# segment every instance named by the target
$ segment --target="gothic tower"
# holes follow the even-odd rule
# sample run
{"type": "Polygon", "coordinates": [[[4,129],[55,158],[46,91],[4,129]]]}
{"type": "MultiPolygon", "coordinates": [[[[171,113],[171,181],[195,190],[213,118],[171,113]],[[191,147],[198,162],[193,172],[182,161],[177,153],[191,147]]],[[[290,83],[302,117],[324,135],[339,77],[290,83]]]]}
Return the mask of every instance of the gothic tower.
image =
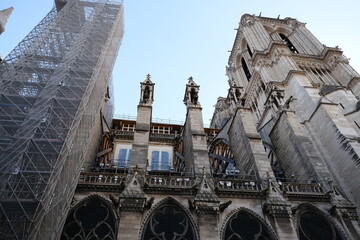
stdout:
{"type": "MultiPolygon", "coordinates": [[[[285,225],[274,212],[281,204],[283,209],[291,206],[295,217],[288,218],[288,226],[295,226],[298,237],[307,236],[314,240],[316,235],[300,222],[304,213],[299,204],[299,200],[326,210],[340,220],[341,224],[346,225],[348,236],[357,239],[359,232],[348,230],[354,226],[358,229],[355,205],[359,211],[360,192],[358,187],[360,183],[359,171],[360,153],[360,111],[360,76],[350,65],[340,48],[326,47],[306,28],[305,24],[291,18],[277,19],[258,17],[246,14],[241,19],[227,68],[230,88],[227,98],[219,98],[212,122],[212,127],[221,128],[229,147],[233,151],[234,163],[239,171],[254,171],[261,180],[266,174],[274,188],[283,191],[279,196],[268,196],[264,208],[273,218],[278,228],[279,237],[293,237],[290,230],[284,231],[285,225]],[[326,207],[319,207],[326,198],[330,205],[326,207]],[[262,143],[256,148],[256,139],[262,143]],[[248,158],[250,152],[254,155],[253,159],[248,158]]],[[[340,232],[334,235],[341,236],[340,232]]]]}
{"type": "Polygon", "coordinates": [[[110,93],[109,88],[114,61],[119,48],[123,33],[123,13],[121,1],[55,0],[55,6],[45,17],[5,59],[0,65],[0,162],[0,235],[6,239],[56,239],[60,237],[61,230],[77,184],[81,168],[85,162],[93,161],[102,131],[102,120],[108,109],[110,93]]]}

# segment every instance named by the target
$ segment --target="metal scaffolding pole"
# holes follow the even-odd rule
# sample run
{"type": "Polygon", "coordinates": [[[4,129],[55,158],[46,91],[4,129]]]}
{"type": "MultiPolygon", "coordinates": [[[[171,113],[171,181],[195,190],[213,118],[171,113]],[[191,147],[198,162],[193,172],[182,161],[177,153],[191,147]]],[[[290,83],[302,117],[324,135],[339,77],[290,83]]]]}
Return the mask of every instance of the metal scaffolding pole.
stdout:
{"type": "Polygon", "coordinates": [[[111,79],[111,74],[123,34],[123,14],[122,1],[92,0],[72,0],[64,1],[56,0],[56,5],[47,15],[4,60],[0,67],[0,217],[0,235],[6,239],[58,239],[69,208],[84,161],[94,157],[100,134],[100,112],[104,108],[106,91],[111,79]]]}

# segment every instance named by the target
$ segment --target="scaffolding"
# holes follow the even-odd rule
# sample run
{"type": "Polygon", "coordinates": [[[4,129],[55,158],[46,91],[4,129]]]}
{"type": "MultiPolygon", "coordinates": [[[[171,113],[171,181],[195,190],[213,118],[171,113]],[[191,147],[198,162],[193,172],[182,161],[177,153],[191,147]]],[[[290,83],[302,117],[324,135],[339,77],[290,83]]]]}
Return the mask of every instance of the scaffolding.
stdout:
{"type": "Polygon", "coordinates": [[[123,34],[123,15],[122,0],[113,1],[101,0],[55,0],[55,6],[45,17],[5,59],[0,65],[0,231],[1,239],[59,239],[73,196],[83,163],[95,156],[101,133],[101,112],[105,106],[107,91],[111,78],[111,74],[123,34]]]}

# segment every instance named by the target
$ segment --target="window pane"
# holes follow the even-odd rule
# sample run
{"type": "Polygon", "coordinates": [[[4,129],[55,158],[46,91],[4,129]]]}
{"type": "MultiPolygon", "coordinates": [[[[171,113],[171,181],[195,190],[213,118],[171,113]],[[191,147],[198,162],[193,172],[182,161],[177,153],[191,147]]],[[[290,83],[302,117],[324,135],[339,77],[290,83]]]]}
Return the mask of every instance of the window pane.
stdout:
{"type": "Polygon", "coordinates": [[[126,161],[127,149],[120,149],[119,154],[118,167],[122,168],[126,167],[126,161]]]}
{"type": "Polygon", "coordinates": [[[158,170],[159,168],[159,151],[153,151],[152,154],[151,165],[151,169],[154,170],[158,170]]]}
{"type": "Polygon", "coordinates": [[[169,170],[169,153],[167,152],[161,152],[161,170],[169,170]]]}
{"type": "Polygon", "coordinates": [[[131,159],[131,154],[132,150],[130,148],[128,151],[128,156],[126,164],[127,169],[129,166],[131,165],[129,164],[131,159]]]}

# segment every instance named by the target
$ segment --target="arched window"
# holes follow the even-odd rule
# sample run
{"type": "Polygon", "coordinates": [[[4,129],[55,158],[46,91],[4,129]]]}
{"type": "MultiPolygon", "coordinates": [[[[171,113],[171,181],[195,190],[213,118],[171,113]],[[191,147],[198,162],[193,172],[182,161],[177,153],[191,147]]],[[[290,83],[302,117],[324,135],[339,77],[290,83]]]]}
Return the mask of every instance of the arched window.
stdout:
{"type": "Polygon", "coordinates": [[[290,51],[294,53],[299,53],[292,43],[291,42],[284,34],[280,33],[279,32],[279,37],[280,35],[281,39],[285,41],[290,51]]]}
{"type": "Polygon", "coordinates": [[[305,210],[300,216],[298,226],[299,240],[309,240],[313,239],[322,240],[329,240],[327,239],[335,240],[339,240],[343,239],[333,225],[323,216],[316,212],[312,210],[305,210]]]}
{"type": "Polygon", "coordinates": [[[267,240],[277,239],[271,232],[267,226],[259,219],[250,213],[244,210],[241,210],[232,216],[227,223],[223,236],[223,240],[239,240],[246,239],[267,240]]]}
{"type": "Polygon", "coordinates": [[[196,239],[196,235],[192,224],[189,218],[185,212],[181,208],[175,204],[169,202],[156,209],[150,216],[146,223],[145,231],[143,233],[142,239],[147,240],[160,239],[189,240],[196,239]]]}
{"type": "Polygon", "coordinates": [[[241,61],[242,67],[248,81],[250,81],[251,77],[251,74],[245,61],[243,57],[242,57],[241,61]]]}
{"type": "Polygon", "coordinates": [[[76,207],[69,212],[61,237],[61,240],[68,240],[72,239],[81,240],[93,240],[97,239],[110,240],[116,240],[116,220],[114,215],[110,207],[102,200],[96,196],[91,196],[91,197],[77,205],[76,207]]]}

